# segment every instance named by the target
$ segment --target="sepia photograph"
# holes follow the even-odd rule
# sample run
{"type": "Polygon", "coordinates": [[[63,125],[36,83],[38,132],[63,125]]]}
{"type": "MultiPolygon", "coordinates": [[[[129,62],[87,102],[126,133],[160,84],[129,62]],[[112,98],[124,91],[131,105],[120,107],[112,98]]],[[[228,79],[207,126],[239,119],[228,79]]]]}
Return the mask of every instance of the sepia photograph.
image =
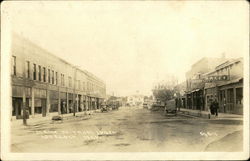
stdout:
{"type": "Polygon", "coordinates": [[[175,0],[171,1],[4,1],[1,5],[1,160],[163,160],[247,160],[249,156],[249,3],[245,1],[210,1],[175,0]]]}

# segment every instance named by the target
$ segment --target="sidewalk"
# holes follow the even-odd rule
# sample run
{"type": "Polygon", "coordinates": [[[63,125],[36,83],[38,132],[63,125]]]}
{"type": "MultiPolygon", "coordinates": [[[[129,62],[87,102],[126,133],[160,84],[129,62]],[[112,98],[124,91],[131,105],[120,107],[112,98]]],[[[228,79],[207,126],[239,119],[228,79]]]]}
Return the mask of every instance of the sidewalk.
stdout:
{"type": "Polygon", "coordinates": [[[209,118],[212,119],[226,119],[239,120],[243,120],[243,115],[232,114],[224,113],[218,113],[218,117],[213,116],[212,117],[208,111],[195,110],[189,109],[180,108],[180,111],[177,111],[181,114],[189,115],[191,116],[204,118],[209,119],[209,118]]]}
{"type": "MultiPolygon", "coordinates": [[[[73,113],[64,114],[60,114],[60,115],[56,112],[53,113],[49,113],[49,115],[45,117],[41,117],[43,116],[41,114],[33,116],[31,115],[29,119],[27,119],[27,124],[30,125],[39,123],[48,121],[52,121],[52,117],[55,116],[61,116],[63,119],[64,120],[68,120],[74,118],[78,116],[78,117],[81,116],[81,117],[86,116],[86,117],[93,114],[93,113],[97,113],[101,111],[99,110],[94,110],[92,111],[88,111],[76,112],[74,117],[73,114],[73,113]]],[[[23,119],[12,119],[11,122],[11,124],[15,126],[18,125],[23,125],[23,119]]]]}

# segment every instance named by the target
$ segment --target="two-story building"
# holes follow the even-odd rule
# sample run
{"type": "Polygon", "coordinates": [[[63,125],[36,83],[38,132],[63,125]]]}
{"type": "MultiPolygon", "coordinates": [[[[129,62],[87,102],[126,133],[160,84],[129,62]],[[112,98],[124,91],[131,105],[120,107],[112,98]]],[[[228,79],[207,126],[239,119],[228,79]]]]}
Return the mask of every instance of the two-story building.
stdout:
{"type": "Polygon", "coordinates": [[[104,99],[106,94],[106,86],[104,82],[92,74],[75,66],[43,49],[30,41],[16,34],[12,34],[11,51],[11,69],[12,103],[12,116],[21,119],[24,107],[26,107],[32,117],[39,115],[46,116],[53,112],[60,113],[58,114],[65,113],[77,112],[85,110],[90,110],[99,108],[100,104],[104,99]]]}
{"type": "Polygon", "coordinates": [[[214,70],[203,75],[206,79],[207,77],[208,82],[205,83],[205,88],[204,86],[205,91],[206,105],[206,110],[209,108],[210,104],[214,99],[218,99],[219,105],[219,112],[230,113],[239,114],[243,114],[243,58],[239,58],[237,59],[233,59],[226,61],[220,65],[216,66],[214,70]],[[212,78],[212,82],[209,82],[210,78],[212,78]],[[215,77],[218,80],[214,80],[215,77]],[[225,79],[222,78],[225,77],[225,79]]]}
{"type": "Polygon", "coordinates": [[[188,109],[203,110],[205,110],[204,95],[204,88],[205,84],[203,81],[203,74],[204,74],[212,70],[218,65],[227,60],[224,56],[220,58],[215,58],[205,57],[201,59],[192,65],[190,70],[186,73],[186,89],[185,93],[186,97],[186,104],[188,109]]]}

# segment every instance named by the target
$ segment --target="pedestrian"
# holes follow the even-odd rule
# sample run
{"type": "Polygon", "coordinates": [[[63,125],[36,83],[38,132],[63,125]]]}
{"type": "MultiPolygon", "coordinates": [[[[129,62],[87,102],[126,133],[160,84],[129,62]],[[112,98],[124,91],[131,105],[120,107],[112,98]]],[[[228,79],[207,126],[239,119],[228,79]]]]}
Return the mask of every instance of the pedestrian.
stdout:
{"type": "Polygon", "coordinates": [[[214,103],[215,102],[211,101],[210,106],[210,111],[211,115],[214,115],[214,103]]]}
{"type": "Polygon", "coordinates": [[[216,118],[217,116],[218,118],[218,113],[219,105],[217,101],[217,100],[216,98],[213,104],[215,105],[213,105],[216,118]]]}

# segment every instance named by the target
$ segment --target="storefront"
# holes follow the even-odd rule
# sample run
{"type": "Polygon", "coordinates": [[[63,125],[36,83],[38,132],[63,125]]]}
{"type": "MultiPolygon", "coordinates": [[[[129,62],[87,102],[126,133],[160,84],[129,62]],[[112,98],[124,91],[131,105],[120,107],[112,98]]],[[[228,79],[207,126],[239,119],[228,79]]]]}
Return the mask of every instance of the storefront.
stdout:
{"type": "Polygon", "coordinates": [[[17,120],[18,119],[21,119],[22,117],[23,106],[25,106],[29,108],[29,113],[31,113],[31,108],[30,104],[31,96],[31,88],[27,87],[16,86],[12,86],[12,116],[15,116],[17,120]],[[24,94],[23,92],[24,90],[24,94]],[[23,100],[24,99],[26,100],[23,100]]]}
{"type": "Polygon", "coordinates": [[[67,96],[65,92],[60,92],[60,109],[62,114],[68,113],[67,112],[66,104],[67,100],[67,96]]]}
{"type": "Polygon", "coordinates": [[[205,99],[205,110],[208,111],[208,109],[209,109],[212,102],[216,99],[218,100],[218,88],[216,84],[217,83],[205,83],[205,88],[204,86],[205,93],[204,91],[205,99]]]}
{"type": "Polygon", "coordinates": [[[50,112],[58,112],[58,98],[59,94],[58,91],[54,91],[53,90],[49,91],[49,97],[50,101],[49,99],[50,103],[50,112]]]}
{"type": "Polygon", "coordinates": [[[69,113],[73,113],[73,94],[72,93],[68,93],[68,103],[69,113]]]}
{"type": "Polygon", "coordinates": [[[220,112],[236,114],[243,114],[243,78],[239,78],[241,79],[238,79],[224,83],[221,83],[219,86],[219,110],[220,112]]]}

